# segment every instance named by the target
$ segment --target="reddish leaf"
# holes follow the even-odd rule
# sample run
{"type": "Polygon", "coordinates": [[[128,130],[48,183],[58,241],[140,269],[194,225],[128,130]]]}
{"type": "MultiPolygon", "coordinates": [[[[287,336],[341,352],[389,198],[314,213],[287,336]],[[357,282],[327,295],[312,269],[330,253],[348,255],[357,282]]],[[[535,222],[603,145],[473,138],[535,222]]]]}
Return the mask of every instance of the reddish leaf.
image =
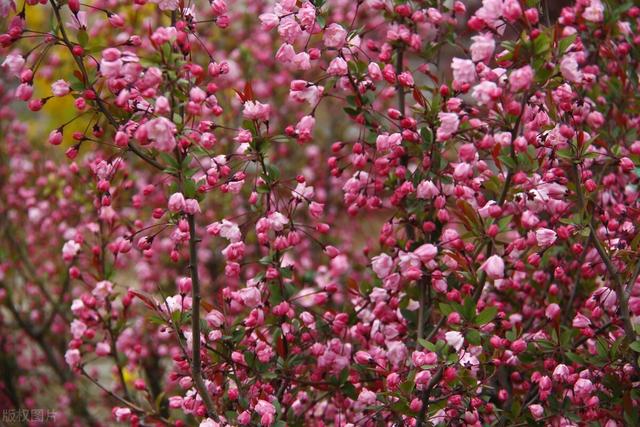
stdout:
{"type": "Polygon", "coordinates": [[[432,81],[437,84],[439,84],[439,80],[437,76],[429,71],[429,70],[425,68],[426,69],[422,72],[426,75],[429,76],[432,81]]]}
{"type": "Polygon", "coordinates": [[[492,150],[492,157],[494,161],[494,162],[500,171],[502,171],[502,167],[501,163],[499,159],[500,148],[501,148],[499,144],[495,144],[492,150]]]}
{"type": "Polygon", "coordinates": [[[128,291],[137,297],[148,307],[154,310],[157,308],[155,302],[150,298],[140,292],[133,290],[128,291]]]}
{"type": "Polygon", "coordinates": [[[263,341],[266,343],[270,342],[269,341],[266,337],[260,330],[256,328],[255,331],[256,335],[263,341]]]}
{"type": "Polygon", "coordinates": [[[248,80],[245,85],[244,92],[244,96],[246,100],[254,100],[255,98],[252,87],[251,81],[248,80]]]}
{"type": "Polygon", "coordinates": [[[205,301],[201,301],[201,307],[202,307],[208,312],[214,309],[213,305],[205,301]]]}
{"type": "Polygon", "coordinates": [[[286,356],[285,348],[284,343],[284,338],[281,334],[279,336],[276,343],[276,351],[278,355],[284,359],[286,356]]]}
{"type": "Polygon", "coordinates": [[[413,96],[414,100],[420,104],[423,108],[426,107],[426,101],[423,95],[420,90],[416,87],[414,85],[413,92],[413,96]]]}
{"type": "Polygon", "coordinates": [[[247,101],[244,94],[238,90],[234,88],[233,90],[235,91],[240,98],[243,103],[247,101]]]}

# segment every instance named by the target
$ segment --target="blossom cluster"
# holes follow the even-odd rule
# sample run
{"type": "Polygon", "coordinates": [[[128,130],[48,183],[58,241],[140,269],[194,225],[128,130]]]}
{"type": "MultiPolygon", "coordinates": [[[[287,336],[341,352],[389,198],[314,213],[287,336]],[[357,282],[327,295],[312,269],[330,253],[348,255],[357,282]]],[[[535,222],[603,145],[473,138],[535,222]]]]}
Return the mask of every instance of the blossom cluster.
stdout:
{"type": "Polygon", "coordinates": [[[547,0],[440,1],[436,0],[94,0],[82,3],[77,0],[0,1],[0,318],[0,409],[57,407],[56,425],[260,426],[603,425],[610,427],[640,424],[640,257],[640,189],[640,7],[618,0],[577,0],[557,8],[547,0]]]}

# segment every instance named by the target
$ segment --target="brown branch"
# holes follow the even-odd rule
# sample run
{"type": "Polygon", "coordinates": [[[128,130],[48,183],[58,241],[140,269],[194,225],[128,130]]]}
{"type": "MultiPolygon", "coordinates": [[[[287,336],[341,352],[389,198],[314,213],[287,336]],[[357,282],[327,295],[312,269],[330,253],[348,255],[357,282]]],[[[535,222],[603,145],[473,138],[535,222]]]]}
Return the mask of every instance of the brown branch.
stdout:
{"type": "Polygon", "coordinates": [[[416,427],[422,427],[424,424],[430,401],[430,395],[434,387],[438,384],[442,377],[444,372],[444,366],[441,366],[436,372],[430,380],[422,394],[421,401],[422,399],[422,405],[416,421],[416,427]]]}
{"type": "Polygon", "coordinates": [[[208,415],[215,420],[218,420],[213,402],[208,392],[202,376],[202,371],[200,349],[200,302],[201,298],[200,291],[200,284],[197,265],[198,265],[197,252],[197,239],[195,222],[195,218],[193,214],[187,215],[189,227],[189,245],[190,267],[192,286],[192,314],[191,318],[192,330],[192,353],[191,372],[195,386],[207,410],[208,415]]]}

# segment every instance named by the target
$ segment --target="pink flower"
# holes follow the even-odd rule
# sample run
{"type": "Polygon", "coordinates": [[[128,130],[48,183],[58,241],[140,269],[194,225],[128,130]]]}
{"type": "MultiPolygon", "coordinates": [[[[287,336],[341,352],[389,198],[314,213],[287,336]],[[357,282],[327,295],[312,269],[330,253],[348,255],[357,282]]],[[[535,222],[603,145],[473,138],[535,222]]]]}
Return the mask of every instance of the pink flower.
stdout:
{"type": "Polygon", "coordinates": [[[295,51],[292,45],[287,43],[283,43],[277,51],[275,56],[276,60],[282,63],[287,63],[292,61],[295,56],[295,51]]]}
{"type": "Polygon", "coordinates": [[[456,331],[450,331],[445,333],[445,341],[457,351],[459,351],[462,347],[464,343],[464,338],[462,334],[460,332],[456,331]]]}
{"type": "Polygon", "coordinates": [[[172,212],[176,213],[181,212],[184,210],[186,204],[185,199],[182,193],[178,192],[172,194],[169,199],[168,204],[168,209],[172,212]]]}
{"type": "Polygon", "coordinates": [[[67,350],[64,357],[66,362],[70,367],[74,368],[78,366],[80,362],[81,358],[80,350],[76,349],[70,349],[68,350],[67,350]]]}
{"type": "Polygon", "coordinates": [[[457,58],[453,57],[451,66],[453,73],[453,77],[456,83],[462,84],[467,83],[473,83],[476,79],[476,69],[475,65],[472,60],[464,59],[457,58]]]}
{"type": "Polygon", "coordinates": [[[480,105],[484,105],[491,104],[494,98],[500,95],[500,90],[494,82],[488,81],[484,81],[473,87],[472,95],[480,105]]]}
{"type": "Polygon", "coordinates": [[[116,419],[116,421],[121,422],[126,422],[131,416],[132,412],[130,408],[115,407],[114,409],[113,407],[113,414],[116,419]]]}
{"type": "Polygon", "coordinates": [[[483,0],[481,8],[477,10],[475,15],[479,18],[483,20],[486,24],[492,28],[496,29],[500,24],[500,18],[502,14],[503,4],[503,0],[483,0]]]}
{"type": "Polygon", "coordinates": [[[51,85],[53,94],[54,96],[61,97],[67,95],[70,91],[70,87],[69,83],[64,80],[59,79],[51,85]]]}
{"type": "Polygon", "coordinates": [[[557,318],[560,314],[561,310],[559,305],[555,303],[550,303],[547,307],[545,311],[545,315],[548,319],[552,320],[557,318]]]}
{"type": "Polygon", "coordinates": [[[440,125],[437,130],[437,141],[441,142],[449,139],[457,130],[460,122],[457,113],[449,113],[441,112],[437,114],[440,121],[440,125]]]}
{"type": "Polygon", "coordinates": [[[104,281],[97,282],[93,290],[92,289],[92,293],[98,300],[103,300],[110,295],[113,291],[113,283],[109,281],[103,280],[104,281]]]}
{"type": "Polygon", "coordinates": [[[95,352],[97,356],[103,357],[109,355],[111,352],[111,348],[109,343],[105,341],[101,342],[99,342],[96,346],[95,352]]]}
{"type": "Polygon", "coordinates": [[[119,76],[121,72],[123,66],[123,62],[121,58],[121,54],[119,50],[114,48],[108,48],[103,51],[102,55],[102,59],[100,63],[100,73],[104,76],[108,78],[114,78],[119,76]]]}
{"type": "Polygon", "coordinates": [[[363,388],[358,397],[358,402],[364,405],[368,406],[373,405],[377,401],[377,397],[375,393],[365,388],[363,388]]]}
{"type": "Polygon", "coordinates": [[[293,198],[303,201],[306,201],[312,199],[314,195],[314,187],[310,186],[305,183],[298,183],[295,189],[291,193],[293,198]]]}
{"type": "Polygon", "coordinates": [[[332,60],[327,69],[327,74],[335,76],[342,76],[347,74],[348,66],[345,60],[339,57],[337,57],[332,60]]]}
{"type": "Polygon", "coordinates": [[[527,342],[522,339],[518,339],[511,343],[510,348],[510,349],[514,354],[518,354],[521,353],[527,349],[527,342]]]}
{"type": "Polygon", "coordinates": [[[368,65],[368,74],[370,78],[374,81],[380,81],[382,78],[382,72],[379,65],[378,64],[374,62],[370,62],[368,65]]]}
{"type": "Polygon", "coordinates": [[[505,0],[503,4],[502,14],[505,18],[511,22],[514,22],[522,16],[522,9],[519,0],[505,0]]]}
{"type": "Polygon", "coordinates": [[[243,113],[246,118],[250,120],[260,120],[267,121],[271,112],[271,109],[270,105],[261,103],[257,101],[248,101],[244,103],[243,113]]]}
{"type": "Polygon", "coordinates": [[[388,255],[383,253],[372,258],[372,269],[380,279],[384,279],[390,274],[393,269],[393,259],[388,255]]]}
{"type": "Polygon", "coordinates": [[[148,138],[154,141],[154,145],[159,151],[172,152],[176,145],[175,135],[176,131],[176,125],[165,117],[159,117],[149,121],[143,125],[147,133],[148,138]]]}
{"type": "Polygon", "coordinates": [[[423,390],[426,385],[428,384],[432,377],[432,376],[431,372],[427,370],[423,370],[423,371],[418,372],[415,377],[415,381],[418,390],[423,390]]]}
{"type": "Polygon", "coordinates": [[[205,318],[209,326],[215,328],[219,328],[223,325],[225,320],[224,316],[220,311],[216,310],[211,310],[206,316],[205,318]]]}
{"type": "Polygon", "coordinates": [[[554,381],[565,381],[568,377],[570,375],[570,371],[568,367],[567,366],[563,364],[558,364],[552,373],[552,377],[554,381]]]}
{"type": "Polygon", "coordinates": [[[346,41],[347,31],[343,27],[336,23],[332,23],[326,28],[324,32],[324,36],[323,40],[326,47],[333,48],[337,49],[342,47],[346,41]]]}
{"type": "Polygon", "coordinates": [[[265,13],[258,16],[262,24],[262,28],[266,31],[272,30],[273,28],[277,27],[279,23],[279,19],[277,15],[273,13],[265,13]]]}
{"type": "Polygon", "coordinates": [[[301,118],[297,124],[295,129],[300,142],[307,142],[312,139],[312,135],[313,129],[315,125],[315,117],[307,115],[301,118]]]}
{"type": "MultiPolygon", "coordinates": [[[[198,427],[221,427],[220,423],[217,422],[210,418],[204,418],[200,423],[198,427]]],[[[181,405],[182,407],[182,401],[180,406],[178,406],[178,409],[181,405]]]]}
{"type": "Polygon", "coordinates": [[[261,301],[261,296],[260,292],[257,288],[253,286],[249,286],[238,291],[238,294],[242,301],[244,305],[250,308],[253,308],[259,305],[261,301]]]}
{"type": "Polygon", "coordinates": [[[237,136],[233,139],[237,142],[241,144],[248,143],[252,141],[253,139],[252,135],[250,131],[245,129],[239,129],[237,136]]]}
{"type": "Polygon", "coordinates": [[[245,246],[243,242],[237,242],[235,243],[231,243],[224,249],[221,252],[227,261],[237,261],[241,260],[244,256],[245,252],[245,246]]]}
{"type": "Polygon", "coordinates": [[[427,263],[435,258],[438,252],[437,247],[431,244],[424,244],[414,250],[413,253],[419,257],[422,263],[426,264],[427,263]]]}
{"type": "Polygon", "coordinates": [[[580,83],[583,77],[582,73],[579,69],[578,63],[577,62],[573,55],[565,55],[562,59],[560,63],[560,70],[563,77],[571,82],[580,83]]]}
{"type": "Polygon", "coordinates": [[[465,162],[461,162],[455,166],[453,175],[455,180],[459,181],[463,181],[472,177],[473,175],[473,168],[470,164],[465,162]]]}
{"type": "Polygon", "coordinates": [[[539,404],[533,404],[529,406],[529,410],[535,420],[539,420],[543,416],[544,412],[544,408],[539,404]]]}
{"type": "Polygon", "coordinates": [[[284,41],[292,45],[296,40],[302,33],[302,30],[297,22],[292,16],[288,16],[280,21],[278,28],[278,32],[284,41]]]}
{"type": "Polygon", "coordinates": [[[589,379],[581,378],[575,382],[573,389],[576,396],[580,398],[585,398],[590,396],[594,389],[592,382],[589,379]]]}
{"type": "Polygon", "coordinates": [[[0,3],[0,17],[4,18],[7,17],[10,11],[13,10],[15,11],[15,4],[14,0],[1,0],[0,3]]]}
{"type": "Polygon", "coordinates": [[[439,194],[439,190],[433,182],[429,180],[426,180],[419,183],[416,190],[416,197],[420,199],[432,199],[439,194]]]}
{"type": "Polygon", "coordinates": [[[291,82],[291,88],[289,96],[293,100],[300,103],[305,102],[309,103],[313,107],[315,107],[323,93],[324,89],[323,87],[311,84],[307,86],[306,84],[307,82],[302,81],[305,85],[298,89],[299,84],[295,84],[295,82],[301,82],[300,80],[291,82]]]}
{"type": "Polygon", "coordinates": [[[504,277],[504,273],[505,267],[503,259],[497,255],[493,255],[483,263],[480,268],[486,273],[489,278],[493,280],[500,279],[504,277]]]}
{"type": "Polygon", "coordinates": [[[415,367],[419,367],[427,365],[435,365],[437,362],[437,354],[433,352],[428,352],[414,351],[412,354],[412,361],[415,367]]]}
{"type": "Polygon", "coordinates": [[[311,69],[310,56],[307,52],[300,52],[294,56],[292,60],[292,64],[295,69],[305,71],[311,69]]]}
{"type": "Polygon", "coordinates": [[[156,45],[159,46],[163,44],[175,41],[177,38],[178,33],[175,27],[160,27],[155,30],[151,37],[152,42],[156,45]]]}
{"type": "Polygon", "coordinates": [[[247,425],[250,423],[251,419],[251,414],[250,412],[245,410],[238,416],[238,423],[241,425],[247,425]]]}
{"type": "Polygon", "coordinates": [[[377,136],[376,141],[376,149],[379,151],[383,151],[392,149],[395,147],[400,145],[402,141],[402,136],[400,133],[396,133],[389,135],[385,133],[377,136]]]}
{"type": "Polygon", "coordinates": [[[470,47],[473,62],[488,62],[491,58],[495,49],[495,41],[492,35],[488,33],[477,35],[472,37],[473,42],[470,47]]]}
{"type": "Polygon", "coordinates": [[[584,328],[588,327],[591,323],[590,319],[588,318],[582,314],[578,313],[574,318],[572,322],[572,326],[576,328],[584,328]]]}
{"type": "Polygon", "coordinates": [[[542,247],[550,246],[554,243],[557,237],[556,232],[550,229],[544,228],[540,228],[535,232],[537,244],[542,247]]]}
{"type": "Polygon", "coordinates": [[[75,339],[81,339],[87,329],[87,325],[83,322],[77,319],[75,319],[71,322],[70,327],[70,331],[72,335],[75,339]]]}
{"type": "Polygon", "coordinates": [[[62,249],[63,259],[68,262],[72,260],[78,253],[81,247],[78,243],[72,240],[69,240],[64,244],[62,249]]]}
{"type": "Polygon", "coordinates": [[[513,71],[509,77],[509,82],[511,86],[512,91],[516,92],[527,89],[529,88],[533,80],[534,75],[531,66],[527,65],[513,71]]]}
{"type": "Polygon", "coordinates": [[[316,15],[316,9],[312,4],[308,2],[304,2],[302,7],[298,9],[297,17],[299,21],[303,27],[308,28],[312,27],[315,21],[316,15]]]}
{"type": "Polygon", "coordinates": [[[201,211],[200,208],[198,201],[195,199],[186,199],[185,201],[185,205],[184,209],[185,213],[192,215],[197,213],[201,211]]]}
{"type": "Polygon", "coordinates": [[[9,54],[2,63],[2,67],[8,69],[10,74],[14,75],[15,77],[19,77],[20,73],[24,67],[25,61],[24,57],[21,55],[13,54],[9,54]]]}
{"type": "Polygon", "coordinates": [[[587,21],[595,22],[599,22],[603,21],[604,17],[604,6],[600,0],[590,0],[590,6],[586,7],[582,15],[587,21]]]}
{"type": "Polygon", "coordinates": [[[158,4],[160,10],[167,11],[173,11],[177,9],[178,7],[178,0],[152,0],[153,3],[158,4]]]}
{"type": "Polygon", "coordinates": [[[257,404],[255,405],[254,409],[261,417],[261,424],[264,426],[272,425],[276,411],[274,405],[264,400],[259,400],[257,404]]]}
{"type": "Polygon", "coordinates": [[[215,15],[218,16],[223,15],[228,12],[228,7],[225,0],[213,0],[211,3],[212,9],[215,15]]]}
{"type": "Polygon", "coordinates": [[[188,310],[191,308],[192,302],[191,297],[184,297],[181,295],[173,295],[175,296],[170,296],[166,298],[165,303],[161,305],[161,309],[164,311],[168,310],[172,313],[178,311],[178,312],[188,310]]]}
{"type": "Polygon", "coordinates": [[[207,233],[211,235],[219,235],[233,243],[241,241],[242,235],[238,225],[236,223],[223,219],[222,222],[213,223],[207,227],[207,233]]]}

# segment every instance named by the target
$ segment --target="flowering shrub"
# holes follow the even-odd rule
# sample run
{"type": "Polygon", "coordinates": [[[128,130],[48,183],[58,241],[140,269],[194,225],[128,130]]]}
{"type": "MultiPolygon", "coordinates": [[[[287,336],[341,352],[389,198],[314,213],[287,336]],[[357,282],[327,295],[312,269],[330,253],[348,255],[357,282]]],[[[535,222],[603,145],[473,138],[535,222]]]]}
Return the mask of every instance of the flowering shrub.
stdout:
{"type": "Polygon", "coordinates": [[[0,409],[55,408],[56,422],[31,420],[32,425],[318,426],[535,425],[639,425],[640,284],[638,183],[640,155],[640,7],[618,0],[579,0],[551,15],[548,2],[513,0],[454,1],[406,0],[208,0],[25,0],[0,0],[0,63],[0,186],[0,409]]]}

